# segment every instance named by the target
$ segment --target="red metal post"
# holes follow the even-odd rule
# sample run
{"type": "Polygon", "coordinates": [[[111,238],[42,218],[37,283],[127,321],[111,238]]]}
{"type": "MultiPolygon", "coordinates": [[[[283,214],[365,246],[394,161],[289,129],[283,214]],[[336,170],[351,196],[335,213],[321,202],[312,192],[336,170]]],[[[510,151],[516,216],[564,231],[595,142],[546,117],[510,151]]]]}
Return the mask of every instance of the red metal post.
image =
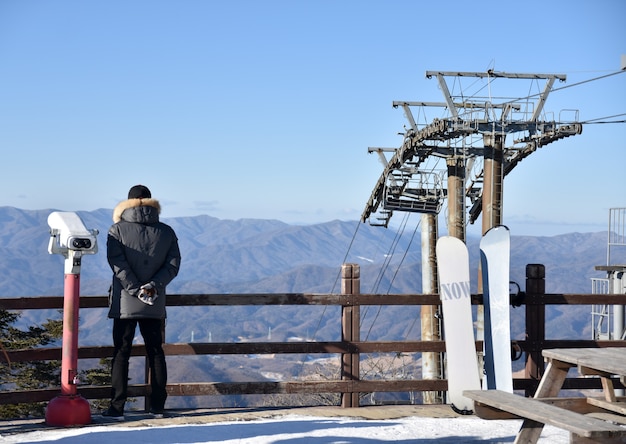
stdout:
{"type": "Polygon", "coordinates": [[[63,328],[62,361],[61,384],[61,391],[62,395],[76,395],[77,391],[76,386],[78,375],[77,365],[78,363],[78,330],[79,308],[79,298],[80,274],[65,274],[64,293],[63,328]]]}
{"type": "Polygon", "coordinates": [[[64,427],[89,424],[91,420],[90,406],[87,400],[77,394],[78,372],[77,368],[78,358],[78,332],[79,310],[80,268],[81,253],[69,251],[66,260],[66,271],[64,284],[63,335],[61,381],[61,394],[51,400],[46,409],[46,424],[53,426],[60,426],[64,427]]]}

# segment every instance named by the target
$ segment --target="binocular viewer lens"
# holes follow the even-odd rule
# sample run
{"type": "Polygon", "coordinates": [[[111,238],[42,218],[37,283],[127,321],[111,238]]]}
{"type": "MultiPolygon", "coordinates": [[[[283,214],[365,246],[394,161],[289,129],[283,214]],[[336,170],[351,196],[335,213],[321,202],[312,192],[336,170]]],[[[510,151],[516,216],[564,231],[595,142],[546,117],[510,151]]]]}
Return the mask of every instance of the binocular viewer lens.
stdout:
{"type": "Polygon", "coordinates": [[[87,238],[76,238],[72,239],[72,248],[77,249],[90,249],[91,247],[91,240],[87,238]]]}

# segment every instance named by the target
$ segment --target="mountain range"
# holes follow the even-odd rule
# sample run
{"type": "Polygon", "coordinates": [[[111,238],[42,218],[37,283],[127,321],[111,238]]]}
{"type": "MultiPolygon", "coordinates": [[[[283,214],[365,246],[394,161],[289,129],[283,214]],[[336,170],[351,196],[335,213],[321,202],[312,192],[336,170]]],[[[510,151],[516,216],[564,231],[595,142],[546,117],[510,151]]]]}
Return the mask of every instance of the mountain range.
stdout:
{"type": "MultiPolygon", "coordinates": [[[[361,267],[361,292],[382,294],[421,293],[421,239],[419,226],[404,230],[375,227],[355,221],[334,221],[311,225],[290,225],[280,221],[254,219],[222,220],[207,215],[164,219],[178,234],[182,257],[181,272],[168,288],[169,294],[310,293],[340,293],[340,267],[344,263],[358,263],[361,267]]],[[[303,306],[234,306],[230,307],[169,307],[166,333],[166,342],[236,342],[241,341],[340,340],[340,307],[303,306]]],[[[48,253],[49,230],[47,219],[52,210],[25,210],[0,206],[0,297],[63,296],[64,257],[48,253]]],[[[511,236],[510,279],[524,288],[526,264],[540,263],[546,265],[546,293],[591,293],[591,278],[605,278],[594,266],[606,264],[607,234],[599,233],[572,233],[549,237],[511,236]]],[[[232,356],[218,360],[205,356],[180,358],[170,370],[172,381],[206,380],[225,381],[265,379],[301,372],[308,357],[281,357],[271,360],[232,356]]],[[[420,338],[420,307],[366,307],[361,310],[361,335],[364,340],[415,340],[420,338]]],[[[112,222],[110,208],[78,213],[88,229],[98,229],[99,253],[82,257],[80,296],[106,295],[111,279],[111,272],[106,260],[106,234],[112,222]]],[[[547,336],[551,339],[591,339],[590,306],[549,306],[547,310],[547,336]]],[[[111,332],[105,309],[81,310],[79,344],[84,345],[110,345],[111,332]]],[[[476,292],[480,238],[468,238],[473,292],[476,292]]],[[[61,315],[49,310],[23,311],[21,323],[32,325],[61,315]]],[[[511,308],[512,338],[524,338],[524,308],[511,308]]],[[[135,378],[142,374],[141,363],[134,363],[135,378]]]]}

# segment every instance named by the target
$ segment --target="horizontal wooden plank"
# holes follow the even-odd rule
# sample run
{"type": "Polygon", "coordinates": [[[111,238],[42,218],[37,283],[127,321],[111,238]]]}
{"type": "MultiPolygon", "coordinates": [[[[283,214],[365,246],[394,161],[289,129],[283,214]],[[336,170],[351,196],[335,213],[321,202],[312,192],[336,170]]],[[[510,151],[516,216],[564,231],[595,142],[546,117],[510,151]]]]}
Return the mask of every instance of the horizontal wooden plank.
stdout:
{"type": "Polygon", "coordinates": [[[167,384],[168,395],[177,396],[215,395],[234,394],[276,394],[315,393],[388,392],[429,391],[446,391],[448,382],[444,380],[399,380],[389,381],[373,380],[369,381],[365,380],[358,381],[344,380],[326,380],[322,381],[282,382],[263,381],[253,382],[206,383],[202,382],[196,383],[167,384]]]}
{"type": "MultiPolygon", "coordinates": [[[[224,306],[247,305],[402,305],[440,305],[439,294],[364,294],[352,295],[330,294],[282,293],[262,293],[258,294],[167,294],[167,306],[224,306]]],[[[580,305],[599,304],[626,305],[626,295],[620,294],[538,294],[526,293],[523,305],[580,305]]],[[[8,298],[0,298],[0,309],[10,310],[57,309],[63,309],[63,296],[17,296],[8,298]]],[[[108,307],[108,297],[100,295],[92,296],[83,295],[79,299],[80,308],[103,308],[108,307]]],[[[471,294],[472,304],[477,305],[482,304],[482,294],[471,294]]]]}
{"type": "MultiPolygon", "coordinates": [[[[326,380],[324,381],[280,382],[264,381],[232,382],[168,383],[167,388],[168,394],[172,396],[194,396],[217,395],[250,394],[276,394],[319,393],[359,393],[382,392],[437,391],[447,391],[447,380],[396,380],[392,381],[372,380],[353,381],[349,380],[326,380]]],[[[0,405],[7,404],[49,401],[60,394],[60,388],[48,389],[13,391],[0,391],[0,405]]],[[[77,390],[78,394],[87,399],[108,399],[111,393],[111,386],[79,386],[77,390]]],[[[130,397],[144,397],[148,392],[148,386],[144,384],[131,384],[128,388],[130,397]]]]}
{"type": "MultiPolygon", "coordinates": [[[[340,342],[253,342],[231,343],[176,343],[164,344],[163,348],[167,356],[182,355],[200,355],[237,354],[242,355],[255,354],[323,354],[360,353],[398,353],[445,352],[445,341],[398,341],[340,342]]],[[[7,351],[10,362],[22,362],[44,360],[60,360],[62,356],[62,348],[44,348],[13,350],[7,351]]],[[[112,356],[113,346],[96,346],[94,347],[78,347],[78,359],[95,359],[112,356]]],[[[130,356],[145,356],[145,349],[143,345],[134,345],[130,356]]],[[[476,343],[477,351],[482,349],[481,343],[476,343]]],[[[0,355],[0,360],[5,356],[0,355]]]]}
{"type": "MultiPolygon", "coordinates": [[[[167,306],[231,306],[254,305],[330,305],[343,306],[376,305],[386,306],[401,305],[440,305],[439,295],[435,294],[330,294],[285,293],[257,293],[253,294],[167,294],[167,306]]],[[[35,297],[22,297],[0,298],[0,309],[10,310],[59,309],[63,308],[64,296],[39,296],[35,297]]],[[[79,300],[79,308],[108,308],[108,296],[81,296],[79,300]]],[[[475,304],[482,302],[482,295],[473,295],[475,304]]]]}
{"type": "MultiPolygon", "coordinates": [[[[310,354],[369,353],[430,352],[445,352],[445,341],[371,341],[367,342],[355,341],[327,342],[276,342],[242,343],[199,343],[177,344],[165,344],[164,348],[167,355],[223,354],[269,354],[280,353],[295,354],[299,353],[310,354]]],[[[477,344],[478,351],[481,345],[477,344]]]]}
{"type": "MultiPolygon", "coordinates": [[[[0,391],[0,405],[21,403],[42,402],[49,401],[54,398],[61,395],[60,388],[52,388],[48,389],[39,389],[15,391],[0,391]]],[[[111,386],[81,386],[78,390],[78,394],[86,399],[109,399],[111,395],[111,386]]],[[[128,386],[128,393],[129,397],[145,397],[149,387],[145,384],[134,384],[128,386]]]]}
{"type": "Polygon", "coordinates": [[[586,438],[595,439],[610,437],[626,436],[626,429],[599,419],[591,417],[553,405],[544,403],[538,400],[524,397],[514,394],[497,390],[470,390],[463,392],[463,395],[471,399],[476,403],[494,408],[517,416],[521,418],[526,418],[542,424],[547,424],[567,430],[575,434],[586,438]]]}
{"type": "MultiPolygon", "coordinates": [[[[599,348],[605,348],[626,347],[626,340],[606,340],[600,341],[577,339],[579,340],[559,339],[560,340],[552,339],[545,339],[540,344],[542,350],[561,348],[586,348],[590,347],[599,348]]],[[[517,342],[523,350],[527,350],[531,346],[524,341],[517,341],[517,342]]]]}
{"type": "Polygon", "coordinates": [[[626,305],[626,294],[541,294],[535,294],[527,292],[524,298],[524,305],[587,305],[596,304],[600,305],[604,304],[615,305],[626,305]]]}
{"type": "Polygon", "coordinates": [[[506,411],[493,407],[489,405],[478,402],[474,402],[474,406],[473,411],[475,415],[482,419],[489,420],[502,420],[519,419],[523,419],[523,418],[510,412],[506,411]]]}
{"type": "Polygon", "coordinates": [[[588,403],[586,397],[554,397],[550,398],[546,398],[536,399],[537,401],[579,413],[583,414],[598,413],[605,411],[602,408],[594,406],[588,403]]]}
{"type": "MultiPolygon", "coordinates": [[[[426,305],[440,305],[439,294],[365,294],[351,295],[329,294],[285,293],[262,293],[258,294],[167,294],[167,306],[223,306],[246,305],[426,305]]],[[[599,304],[626,305],[626,295],[620,294],[603,295],[599,294],[538,294],[526,293],[523,305],[580,305],[599,304]]],[[[0,309],[10,310],[59,309],[63,307],[63,296],[17,296],[8,298],[0,298],[0,309]]],[[[103,308],[108,307],[108,297],[104,295],[96,295],[92,296],[82,295],[79,300],[80,308],[103,308]]],[[[477,305],[482,304],[482,294],[471,294],[472,304],[477,305]]]]}
{"type": "Polygon", "coordinates": [[[626,397],[618,397],[615,402],[609,402],[603,398],[595,397],[588,397],[587,400],[588,404],[596,406],[606,410],[624,415],[626,415],[626,397]]]}
{"type": "Polygon", "coordinates": [[[615,375],[626,375],[626,347],[620,347],[602,348],[590,347],[588,348],[567,348],[547,349],[543,350],[543,356],[548,359],[554,362],[562,362],[571,364],[579,367],[583,374],[588,373],[598,374],[603,372],[615,375]]]}
{"type": "MultiPolygon", "coordinates": [[[[546,398],[536,399],[540,402],[552,405],[582,414],[601,413],[607,411],[603,409],[592,405],[587,402],[587,398],[581,397],[556,397],[554,398],[546,398]]],[[[510,412],[506,412],[485,404],[475,403],[475,414],[483,419],[495,420],[498,419],[520,419],[520,417],[510,412]]]]}
{"type": "MultiPolygon", "coordinates": [[[[437,340],[433,341],[399,341],[311,342],[252,342],[230,343],[172,343],[164,344],[166,355],[232,354],[245,354],[302,353],[306,354],[325,353],[370,353],[419,352],[445,352],[445,341],[437,340]]],[[[40,360],[61,360],[61,347],[47,348],[24,349],[18,350],[6,350],[11,362],[20,362],[40,360]]],[[[95,346],[91,347],[78,347],[78,359],[96,359],[112,356],[113,348],[109,346],[95,346]]],[[[600,388],[599,382],[592,378],[580,378],[578,385],[567,385],[563,388],[600,388]]],[[[145,350],[143,345],[134,345],[132,351],[132,356],[145,356],[145,350]]],[[[613,383],[617,388],[621,388],[620,378],[613,378],[613,383]]],[[[483,346],[481,341],[476,341],[476,350],[482,350],[483,346]]],[[[519,384],[526,383],[532,383],[532,381],[519,379],[519,384]]],[[[514,388],[524,389],[529,387],[525,385],[519,385],[514,388]]],[[[4,355],[0,355],[0,359],[4,359],[4,355]]]]}
{"type": "Polygon", "coordinates": [[[590,416],[610,422],[622,425],[626,425],[626,416],[606,411],[603,408],[601,412],[593,412],[589,414],[590,416]]]}

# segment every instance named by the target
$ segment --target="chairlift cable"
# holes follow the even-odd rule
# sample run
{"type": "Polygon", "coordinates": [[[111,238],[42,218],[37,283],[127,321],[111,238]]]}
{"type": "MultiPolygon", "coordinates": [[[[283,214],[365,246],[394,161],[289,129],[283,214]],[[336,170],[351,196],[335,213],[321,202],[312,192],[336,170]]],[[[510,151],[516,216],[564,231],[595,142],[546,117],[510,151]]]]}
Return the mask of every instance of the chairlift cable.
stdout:
{"type": "Polygon", "coordinates": [[[624,120],[618,121],[603,121],[606,119],[611,119],[617,117],[626,116],[626,113],[620,113],[622,114],[617,114],[593,119],[589,119],[579,123],[586,124],[593,124],[618,123],[622,123],[626,122],[624,120]]]}
{"type": "Polygon", "coordinates": [[[383,265],[380,270],[371,293],[377,293],[381,282],[394,255],[398,244],[403,234],[407,224],[409,217],[409,213],[405,212],[403,220],[398,231],[397,231],[393,241],[392,242],[386,255],[383,265]]]}
{"type": "MultiPolygon", "coordinates": [[[[391,289],[399,271],[403,264],[408,254],[410,248],[417,232],[420,227],[421,223],[421,219],[416,225],[411,237],[409,243],[406,248],[402,259],[396,268],[394,275],[390,281],[389,287],[386,294],[390,294],[391,289]]],[[[377,320],[382,309],[382,306],[379,306],[376,316],[373,321],[367,334],[365,340],[366,341],[368,340],[372,329],[377,320]]],[[[387,371],[392,368],[393,364],[400,356],[400,354],[396,354],[390,362],[389,362],[387,371]]],[[[410,331],[417,321],[418,317],[416,316],[413,321],[413,323],[409,331],[410,331]]]]}
{"type": "MultiPolygon", "coordinates": [[[[611,72],[611,73],[600,76],[594,78],[588,79],[582,81],[556,88],[552,88],[550,91],[551,94],[555,92],[570,88],[584,84],[607,78],[616,75],[621,74],[626,72],[626,70],[621,70],[619,71],[611,72]]],[[[539,97],[544,93],[540,92],[535,94],[531,94],[525,97],[520,97],[511,99],[503,104],[510,104],[514,103],[518,101],[528,100],[534,98],[539,97]]]]}
{"type": "Polygon", "coordinates": [[[421,219],[416,225],[411,237],[400,262],[396,268],[396,270],[391,280],[390,281],[388,289],[386,294],[390,294],[392,287],[396,277],[408,254],[410,248],[415,237],[417,231],[421,224],[421,219]]]}
{"type": "MultiPolygon", "coordinates": [[[[390,280],[389,286],[386,294],[389,294],[394,281],[408,253],[410,247],[414,239],[416,232],[420,225],[419,221],[414,230],[409,243],[406,248],[402,259],[396,268],[394,274],[390,280]]],[[[379,306],[376,314],[370,326],[366,335],[365,340],[368,340],[372,330],[382,310],[382,306],[379,306]]],[[[405,223],[403,229],[404,230],[408,221],[410,217],[410,213],[406,212],[405,223]]]]}
{"type": "Polygon", "coordinates": [[[569,85],[565,85],[559,88],[556,88],[552,89],[552,92],[561,90],[584,84],[595,81],[600,80],[619,74],[625,73],[626,71],[626,70],[621,70],[619,71],[611,72],[611,73],[585,80],[575,83],[569,85]]]}
{"type": "MultiPolygon", "coordinates": [[[[349,244],[341,264],[346,263],[346,262],[351,250],[355,240],[360,228],[361,223],[357,221],[357,225],[351,240],[349,244]]],[[[341,269],[337,274],[337,276],[335,280],[331,289],[330,293],[333,294],[339,281],[341,277],[341,269]]]]}
{"type": "MultiPolygon", "coordinates": [[[[389,294],[394,281],[405,259],[408,254],[409,249],[414,239],[418,229],[419,228],[421,224],[421,219],[417,224],[407,247],[403,256],[402,260],[396,269],[396,271],[390,283],[389,288],[387,292],[387,294],[389,294]]],[[[409,332],[411,331],[416,322],[418,318],[419,317],[415,317],[414,321],[411,327],[410,326],[409,332]]],[[[408,334],[408,332],[405,336],[405,341],[408,334]]]]}
{"type": "MultiPolygon", "coordinates": [[[[342,263],[345,263],[350,252],[353,244],[360,228],[361,223],[357,221],[357,225],[349,245],[344,256],[342,263]]],[[[323,319],[327,311],[328,305],[324,305],[322,312],[320,316],[317,324],[311,337],[314,340],[317,336],[323,319]]],[[[332,287],[330,293],[333,294],[338,283],[341,277],[341,269],[337,275],[332,287]]],[[[301,376],[304,364],[309,355],[307,353],[304,358],[301,362],[300,368],[296,375],[301,376]]]]}
{"type": "MultiPolygon", "coordinates": [[[[395,253],[395,250],[404,232],[407,223],[409,218],[409,214],[405,213],[401,224],[388,250],[382,265],[380,269],[377,277],[370,292],[374,294],[378,292],[380,284],[384,276],[395,253]]],[[[368,312],[369,306],[367,306],[361,318],[361,325],[366,317],[368,312]]]]}
{"type": "MultiPolygon", "coordinates": [[[[587,123],[588,124],[614,124],[616,123],[621,124],[626,123],[626,120],[620,120],[618,121],[602,121],[587,123]]],[[[580,123],[584,123],[586,122],[582,122],[580,123]]]]}
{"type": "MultiPolygon", "coordinates": [[[[374,294],[378,292],[379,285],[393,257],[393,253],[395,250],[395,246],[399,241],[401,237],[409,215],[405,213],[403,221],[392,242],[383,262],[381,266],[377,277],[373,285],[373,287],[370,293],[374,294]]],[[[361,314],[360,321],[360,327],[363,325],[369,311],[370,306],[366,306],[364,310],[361,314]]]]}

